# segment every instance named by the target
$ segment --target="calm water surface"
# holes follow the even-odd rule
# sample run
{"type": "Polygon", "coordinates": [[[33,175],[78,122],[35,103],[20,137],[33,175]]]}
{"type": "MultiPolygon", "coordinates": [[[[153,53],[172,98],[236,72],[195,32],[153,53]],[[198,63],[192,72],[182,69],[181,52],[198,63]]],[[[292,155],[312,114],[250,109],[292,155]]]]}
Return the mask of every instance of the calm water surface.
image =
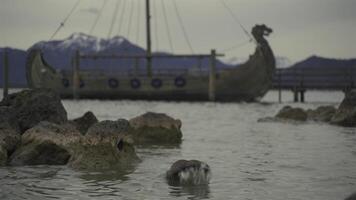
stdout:
{"type": "MultiPolygon", "coordinates": [[[[182,120],[183,124],[182,128],[184,139],[181,145],[177,147],[161,147],[137,148],[137,152],[142,161],[136,167],[125,172],[112,171],[91,173],[82,171],[76,171],[64,166],[8,167],[0,168],[0,199],[230,199],[255,200],[264,199],[283,200],[287,199],[304,200],[333,200],[342,199],[356,190],[356,129],[337,127],[319,123],[288,124],[278,123],[256,123],[259,118],[273,115],[284,105],[291,104],[292,93],[284,93],[283,98],[286,103],[280,104],[276,103],[277,97],[276,92],[271,92],[263,99],[263,103],[254,104],[214,103],[185,103],[163,102],[127,101],[63,101],[70,118],[81,116],[86,110],[92,110],[100,120],[124,118],[128,119],[148,111],[163,112],[182,120]],[[187,188],[171,187],[167,185],[164,179],[164,173],[175,160],[182,159],[198,159],[206,162],[210,165],[213,175],[210,186],[205,187],[191,187],[187,188]]],[[[309,92],[306,97],[309,103],[292,105],[307,108],[315,108],[321,105],[337,105],[343,98],[342,93],[330,92],[309,92]]]]}

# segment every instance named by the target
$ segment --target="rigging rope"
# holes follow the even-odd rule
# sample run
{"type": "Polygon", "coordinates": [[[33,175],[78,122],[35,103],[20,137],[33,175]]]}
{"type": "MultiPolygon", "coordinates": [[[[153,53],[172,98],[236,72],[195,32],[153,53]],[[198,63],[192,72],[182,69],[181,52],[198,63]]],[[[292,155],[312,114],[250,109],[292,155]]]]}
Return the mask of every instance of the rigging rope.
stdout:
{"type": "Polygon", "coordinates": [[[237,17],[231,9],[231,7],[230,9],[224,0],[220,0],[220,1],[225,9],[226,9],[235,21],[242,29],[246,35],[247,35],[250,40],[255,42],[255,41],[248,31],[247,30],[242,24],[238,17],[237,17]]]}
{"type": "Polygon", "coordinates": [[[141,4],[141,0],[138,0],[137,9],[137,20],[136,35],[136,44],[140,43],[139,42],[140,36],[140,27],[141,19],[140,21],[141,15],[141,11],[140,13],[141,9],[140,11],[141,4]]]}
{"type": "Polygon", "coordinates": [[[133,15],[134,11],[134,0],[131,0],[131,5],[129,19],[128,24],[128,28],[126,37],[129,38],[131,32],[132,22],[133,15]]]}
{"type": "Polygon", "coordinates": [[[121,1],[122,0],[116,0],[116,3],[113,15],[110,26],[107,38],[110,38],[112,33],[113,28],[115,24],[116,18],[117,20],[118,11],[121,1]]]}
{"type": "Polygon", "coordinates": [[[165,0],[161,0],[161,2],[163,13],[165,24],[167,36],[169,43],[172,54],[174,50],[173,48],[173,44],[171,35],[170,31],[169,26],[167,15],[165,3],[164,4],[165,0]]]}
{"type": "Polygon", "coordinates": [[[58,28],[56,30],[52,35],[50,38],[50,40],[52,40],[60,30],[60,29],[64,27],[65,24],[70,17],[74,12],[78,6],[81,0],[77,0],[77,1],[69,13],[60,24],[58,28]]]}
{"type": "Polygon", "coordinates": [[[251,40],[247,40],[247,41],[241,43],[230,47],[225,49],[221,50],[222,53],[225,53],[233,50],[244,46],[252,42],[251,40]]]}
{"type": "Polygon", "coordinates": [[[91,27],[90,32],[89,30],[89,35],[93,35],[92,34],[101,16],[105,6],[107,4],[107,0],[104,0],[102,5],[92,26],[91,27]]]}
{"type": "Polygon", "coordinates": [[[126,11],[126,0],[123,0],[123,4],[120,17],[119,18],[119,24],[117,34],[119,35],[121,34],[122,36],[121,32],[121,28],[123,23],[125,11],[126,11]]]}
{"type": "Polygon", "coordinates": [[[183,20],[182,19],[177,5],[175,0],[173,0],[173,3],[176,13],[179,23],[183,32],[184,37],[190,49],[192,54],[194,54],[194,50],[193,49],[190,41],[187,34],[186,30],[184,26],[183,20]]]}

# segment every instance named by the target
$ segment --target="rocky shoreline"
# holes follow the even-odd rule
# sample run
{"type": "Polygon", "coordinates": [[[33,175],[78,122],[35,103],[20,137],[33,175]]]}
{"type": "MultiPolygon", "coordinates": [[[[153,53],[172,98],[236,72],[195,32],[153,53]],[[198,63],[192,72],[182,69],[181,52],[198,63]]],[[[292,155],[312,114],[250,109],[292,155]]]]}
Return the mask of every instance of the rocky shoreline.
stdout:
{"type": "Polygon", "coordinates": [[[302,122],[311,121],[328,123],[332,125],[347,127],[356,127],[356,90],[352,90],[346,94],[344,99],[338,107],[338,108],[331,106],[321,106],[313,110],[311,109],[305,110],[301,108],[294,108],[290,106],[286,106],[281,109],[274,117],[268,117],[257,120],[260,122],[302,122]]]}
{"type": "Polygon", "coordinates": [[[46,89],[35,89],[33,90],[26,90],[12,94],[5,98],[0,103],[0,166],[45,165],[67,165],[76,169],[95,170],[100,169],[100,170],[112,168],[118,169],[127,167],[139,161],[139,159],[135,152],[135,145],[155,145],[178,144],[182,142],[181,121],[173,118],[165,114],[157,113],[147,113],[129,120],[121,119],[114,121],[105,120],[100,122],[92,112],[87,112],[81,117],[72,120],[68,120],[66,111],[59,96],[53,91],[46,89]]]}

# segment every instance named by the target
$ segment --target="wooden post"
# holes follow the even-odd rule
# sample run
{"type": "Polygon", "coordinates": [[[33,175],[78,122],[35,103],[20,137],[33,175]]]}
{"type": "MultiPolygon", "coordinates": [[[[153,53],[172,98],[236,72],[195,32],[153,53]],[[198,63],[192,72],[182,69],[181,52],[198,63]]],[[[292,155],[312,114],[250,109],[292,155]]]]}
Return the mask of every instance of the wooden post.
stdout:
{"type": "Polygon", "coordinates": [[[150,10],[150,0],[146,0],[146,36],[147,47],[146,51],[147,69],[147,73],[148,77],[151,77],[152,75],[152,58],[151,41],[151,26],[150,21],[151,17],[150,10]]]}
{"type": "Polygon", "coordinates": [[[294,98],[294,102],[298,102],[299,100],[298,95],[298,91],[296,87],[293,89],[294,98]]]}
{"type": "Polygon", "coordinates": [[[279,86],[278,93],[278,97],[279,103],[282,103],[282,96],[281,81],[281,70],[278,70],[278,88],[279,86]]]}
{"type": "Polygon", "coordinates": [[[215,101],[216,99],[215,93],[216,87],[216,54],[216,50],[213,49],[211,52],[210,68],[209,79],[209,100],[211,101],[215,101]]]}
{"type": "Polygon", "coordinates": [[[72,61],[73,73],[73,99],[78,99],[79,97],[78,91],[80,82],[79,79],[79,74],[80,56],[80,52],[78,51],[76,51],[74,56],[73,57],[72,61]]]}
{"type": "Polygon", "coordinates": [[[8,53],[6,48],[5,47],[3,54],[3,74],[4,72],[3,77],[4,78],[3,81],[4,81],[3,84],[3,98],[4,98],[8,96],[9,80],[8,81],[9,73],[8,67],[9,63],[8,58],[8,53]]]}

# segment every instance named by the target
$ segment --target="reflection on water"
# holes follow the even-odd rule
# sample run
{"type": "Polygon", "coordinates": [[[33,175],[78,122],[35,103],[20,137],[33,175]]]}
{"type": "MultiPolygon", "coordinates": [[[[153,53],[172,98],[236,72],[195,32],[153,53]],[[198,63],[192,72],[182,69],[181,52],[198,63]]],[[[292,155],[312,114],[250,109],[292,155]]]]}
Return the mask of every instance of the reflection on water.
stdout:
{"type": "MultiPolygon", "coordinates": [[[[200,103],[153,102],[137,101],[64,101],[64,105],[68,111],[69,118],[80,117],[86,110],[92,110],[100,120],[115,120],[121,118],[129,119],[147,111],[162,112],[182,120],[183,142],[177,146],[141,146],[135,150],[142,161],[132,168],[126,171],[119,171],[115,170],[98,172],[75,171],[65,166],[5,167],[0,168],[0,199],[69,199],[123,199],[127,200],[148,199],[262,199],[284,200],[288,199],[303,200],[307,199],[320,200],[329,200],[342,199],[356,191],[356,129],[338,127],[320,123],[304,123],[296,124],[274,123],[257,123],[257,119],[273,115],[286,104],[273,103],[275,96],[265,98],[268,104],[200,103]],[[196,159],[208,163],[211,168],[213,175],[209,186],[177,187],[172,187],[168,185],[164,177],[165,172],[169,169],[172,163],[181,159],[196,159]]],[[[307,92],[307,100],[318,100],[310,103],[292,105],[307,108],[316,108],[317,106],[330,104],[337,105],[340,98],[340,94],[328,93],[317,93],[307,92]]]]}
{"type": "Polygon", "coordinates": [[[174,197],[188,196],[187,197],[187,199],[195,200],[198,199],[208,199],[210,196],[210,190],[209,185],[197,185],[195,186],[170,186],[169,189],[170,189],[169,193],[174,197]]]}

